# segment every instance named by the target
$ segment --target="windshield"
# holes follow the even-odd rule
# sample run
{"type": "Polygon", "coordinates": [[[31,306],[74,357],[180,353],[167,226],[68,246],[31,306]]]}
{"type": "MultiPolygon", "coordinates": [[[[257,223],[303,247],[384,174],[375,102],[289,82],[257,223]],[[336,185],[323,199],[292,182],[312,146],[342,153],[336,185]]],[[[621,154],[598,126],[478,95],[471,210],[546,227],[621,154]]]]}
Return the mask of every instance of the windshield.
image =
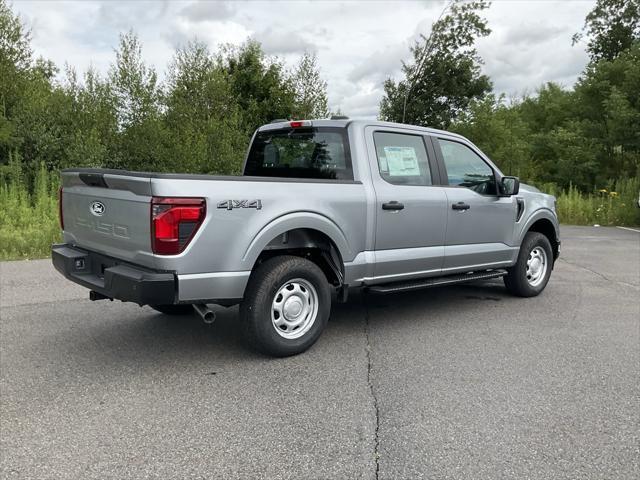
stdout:
{"type": "Polygon", "coordinates": [[[319,127],[315,128],[303,128],[272,130],[257,133],[250,149],[245,168],[244,175],[254,176],[347,180],[353,180],[352,167],[346,132],[346,128],[328,127],[319,127]]]}

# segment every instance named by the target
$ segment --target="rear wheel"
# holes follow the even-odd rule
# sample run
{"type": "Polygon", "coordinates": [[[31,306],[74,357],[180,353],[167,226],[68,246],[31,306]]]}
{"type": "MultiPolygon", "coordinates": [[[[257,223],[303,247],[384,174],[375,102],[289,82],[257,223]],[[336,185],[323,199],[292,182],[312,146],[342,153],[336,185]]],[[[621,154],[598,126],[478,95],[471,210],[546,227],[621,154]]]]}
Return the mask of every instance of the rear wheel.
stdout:
{"type": "Polygon", "coordinates": [[[240,309],[241,318],[244,324],[248,341],[252,348],[269,355],[281,357],[293,355],[303,352],[316,342],[327,323],[331,306],[331,296],[330,287],[322,270],[314,263],[303,258],[292,256],[279,256],[268,260],[258,266],[251,276],[240,309]]]}
{"type": "Polygon", "coordinates": [[[167,315],[186,315],[190,314],[194,312],[193,306],[189,304],[170,304],[166,305],[150,305],[150,307],[157,311],[167,315]]]}
{"type": "Polygon", "coordinates": [[[530,297],[535,296],[542,292],[546,286],[550,277],[553,264],[553,251],[550,242],[546,236],[538,232],[528,232],[525,236],[520,249],[517,264],[508,269],[508,273],[504,278],[504,282],[508,291],[515,295],[523,297],[530,297]]]}

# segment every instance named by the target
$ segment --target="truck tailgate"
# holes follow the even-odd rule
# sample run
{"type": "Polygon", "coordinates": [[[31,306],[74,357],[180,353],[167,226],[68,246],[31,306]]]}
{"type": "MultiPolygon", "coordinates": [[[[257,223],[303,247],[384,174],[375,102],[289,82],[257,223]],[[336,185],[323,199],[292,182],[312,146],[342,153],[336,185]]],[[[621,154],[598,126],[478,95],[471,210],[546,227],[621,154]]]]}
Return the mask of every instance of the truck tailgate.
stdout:
{"type": "Polygon", "coordinates": [[[62,174],[62,211],[65,241],[74,245],[127,261],[154,268],[154,259],[151,249],[150,207],[152,198],[150,178],[142,176],[130,176],[114,173],[93,173],[84,171],[64,170],[62,174]]]}

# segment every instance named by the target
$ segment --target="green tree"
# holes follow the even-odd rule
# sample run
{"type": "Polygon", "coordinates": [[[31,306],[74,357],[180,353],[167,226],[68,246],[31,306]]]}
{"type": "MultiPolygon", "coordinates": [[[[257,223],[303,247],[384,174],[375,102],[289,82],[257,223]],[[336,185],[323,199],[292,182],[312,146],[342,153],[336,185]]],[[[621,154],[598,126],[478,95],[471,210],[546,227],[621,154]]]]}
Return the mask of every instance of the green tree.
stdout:
{"type": "Polygon", "coordinates": [[[112,156],[116,150],[112,147],[117,143],[118,128],[117,103],[109,82],[101,77],[95,69],[91,68],[84,73],[83,81],[79,81],[75,70],[68,67],[66,73],[66,81],[62,87],[69,101],[67,109],[61,116],[68,119],[65,135],[67,140],[65,154],[61,161],[60,167],[84,166],[96,168],[111,164],[112,156]]]}
{"type": "Polygon", "coordinates": [[[538,89],[536,96],[527,96],[517,106],[515,112],[526,126],[530,133],[528,141],[529,154],[534,171],[526,179],[532,181],[544,183],[550,182],[555,183],[563,187],[567,187],[571,184],[580,186],[580,188],[592,188],[594,180],[594,170],[592,162],[588,162],[589,167],[577,175],[562,177],[562,173],[570,172],[570,168],[563,167],[574,161],[576,148],[569,150],[569,142],[577,147],[588,142],[584,135],[581,123],[576,121],[569,128],[569,124],[575,117],[575,94],[571,91],[567,90],[556,84],[549,82],[538,89]],[[563,149],[562,139],[567,142],[567,149],[563,149]]]}
{"type": "Polygon", "coordinates": [[[586,36],[588,40],[587,49],[593,61],[606,60],[610,61],[614,59],[620,54],[631,47],[633,43],[640,39],[640,0],[598,0],[593,10],[587,15],[582,32],[574,35],[573,40],[574,44],[580,41],[586,36]]]}
{"type": "Polygon", "coordinates": [[[182,171],[200,173],[239,174],[242,159],[250,133],[244,130],[240,108],[233,93],[229,76],[210,53],[205,44],[193,41],[183,48],[177,50],[169,68],[166,99],[166,126],[170,133],[170,154],[182,171]]]}
{"type": "Polygon", "coordinates": [[[34,60],[30,43],[30,33],[24,26],[18,16],[13,14],[5,0],[0,0],[0,165],[6,165],[9,161],[10,156],[20,159],[25,168],[25,181],[30,186],[35,178],[35,173],[42,163],[50,169],[57,167],[64,152],[64,120],[59,117],[58,112],[66,102],[64,92],[54,87],[54,78],[58,70],[53,63],[40,58],[34,60]]]}
{"type": "Polygon", "coordinates": [[[452,130],[472,139],[476,145],[480,148],[508,175],[515,175],[525,179],[534,179],[536,174],[536,166],[531,155],[531,133],[529,127],[524,121],[520,112],[518,101],[507,104],[504,96],[497,97],[491,93],[483,99],[472,102],[468,111],[463,113],[451,127],[452,130]]]}
{"type": "Polygon", "coordinates": [[[243,123],[247,131],[253,131],[261,125],[269,122],[277,118],[289,118],[294,111],[295,99],[295,91],[282,62],[275,58],[266,57],[259,43],[254,40],[250,40],[239,47],[228,46],[218,55],[218,61],[229,78],[233,94],[243,114],[243,123]]]}
{"type": "Polygon", "coordinates": [[[109,74],[109,81],[116,100],[116,106],[119,126],[125,128],[142,122],[156,113],[158,104],[160,100],[160,91],[157,84],[157,75],[154,69],[145,64],[142,55],[142,46],[133,30],[120,35],[119,48],[115,51],[116,61],[111,66],[109,74]]]}
{"type": "Polygon", "coordinates": [[[612,60],[603,60],[589,65],[575,86],[576,104],[576,114],[581,120],[582,127],[588,137],[594,139],[601,176],[607,179],[638,176],[640,166],[640,40],[612,60]]]}
{"type": "Polygon", "coordinates": [[[315,54],[305,52],[301,58],[293,73],[293,82],[295,90],[295,105],[293,113],[293,118],[303,119],[322,118],[327,118],[329,115],[327,95],[327,82],[322,79],[317,62],[317,58],[315,54]]]}
{"type": "Polygon", "coordinates": [[[30,67],[32,54],[29,42],[29,37],[18,17],[14,15],[4,0],[0,0],[0,163],[7,163],[10,151],[14,148],[18,142],[15,130],[15,125],[9,120],[16,102],[27,71],[30,67]]]}
{"type": "Polygon", "coordinates": [[[598,174],[598,165],[596,155],[597,142],[592,138],[585,137],[581,128],[580,121],[573,119],[564,124],[556,126],[544,137],[548,157],[554,160],[547,163],[542,167],[546,169],[542,180],[554,182],[564,188],[575,185],[584,190],[592,190],[596,185],[598,174]]]}
{"type": "Polygon", "coordinates": [[[142,55],[142,47],[136,35],[131,31],[121,35],[119,47],[116,51],[116,59],[109,72],[108,83],[114,99],[118,131],[110,150],[111,157],[108,166],[116,168],[124,168],[140,170],[165,170],[171,166],[163,162],[168,160],[163,150],[167,142],[167,137],[161,119],[161,109],[162,93],[157,83],[157,75],[154,69],[145,64],[142,55]]]}
{"type": "Polygon", "coordinates": [[[466,110],[473,99],[481,99],[492,89],[491,79],[481,73],[481,60],[474,46],[477,38],[487,36],[490,32],[486,20],[481,16],[481,12],[489,7],[490,3],[485,0],[466,1],[462,0],[450,0],[446,5],[440,17],[433,25],[429,37],[422,36],[411,49],[413,63],[403,63],[402,67],[405,78],[397,83],[391,79],[387,79],[384,84],[385,94],[380,104],[380,118],[391,121],[443,128],[447,128],[460,114],[466,110]]]}

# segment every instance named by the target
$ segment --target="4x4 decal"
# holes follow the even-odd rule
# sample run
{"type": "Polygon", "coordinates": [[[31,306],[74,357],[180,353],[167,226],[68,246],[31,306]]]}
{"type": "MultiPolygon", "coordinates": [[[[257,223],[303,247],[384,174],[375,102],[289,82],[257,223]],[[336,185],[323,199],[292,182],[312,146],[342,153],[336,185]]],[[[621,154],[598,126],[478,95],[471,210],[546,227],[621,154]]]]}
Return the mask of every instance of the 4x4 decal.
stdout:
{"type": "Polygon", "coordinates": [[[241,208],[254,208],[258,210],[262,209],[262,204],[260,199],[255,200],[226,200],[222,201],[217,204],[217,208],[231,210],[241,208]]]}

